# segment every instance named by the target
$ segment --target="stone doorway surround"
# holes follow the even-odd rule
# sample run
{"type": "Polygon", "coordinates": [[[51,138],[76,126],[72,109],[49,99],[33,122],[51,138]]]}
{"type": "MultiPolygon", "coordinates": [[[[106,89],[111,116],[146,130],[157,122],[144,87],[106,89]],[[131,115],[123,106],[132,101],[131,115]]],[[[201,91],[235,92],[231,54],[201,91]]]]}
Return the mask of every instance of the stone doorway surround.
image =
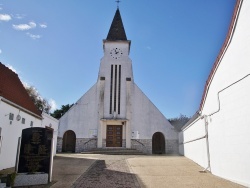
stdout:
{"type": "Polygon", "coordinates": [[[101,119],[100,122],[100,124],[98,128],[98,137],[97,148],[116,147],[131,148],[131,133],[130,124],[128,120],[126,119],[101,119]],[[121,138],[121,145],[119,146],[111,146],[107,144],[108,138],[108,126],[112,126],[121,127],[121,133],[122,131],[121,138]]]}

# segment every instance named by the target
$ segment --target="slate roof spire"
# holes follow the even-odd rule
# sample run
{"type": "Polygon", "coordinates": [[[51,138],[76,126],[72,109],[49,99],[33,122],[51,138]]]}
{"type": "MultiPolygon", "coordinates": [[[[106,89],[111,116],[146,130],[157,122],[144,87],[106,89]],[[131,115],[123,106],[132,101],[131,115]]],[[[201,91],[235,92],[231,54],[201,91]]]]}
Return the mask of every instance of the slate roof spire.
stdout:
{"type": "Polygon", "coordinates": [[[106,40],[110,40],[114,41],[119,40],[127,40],[126,34],[125,31],[121,17],[120,12],[118,7],[117,9],[114,17],[106,40]]]}

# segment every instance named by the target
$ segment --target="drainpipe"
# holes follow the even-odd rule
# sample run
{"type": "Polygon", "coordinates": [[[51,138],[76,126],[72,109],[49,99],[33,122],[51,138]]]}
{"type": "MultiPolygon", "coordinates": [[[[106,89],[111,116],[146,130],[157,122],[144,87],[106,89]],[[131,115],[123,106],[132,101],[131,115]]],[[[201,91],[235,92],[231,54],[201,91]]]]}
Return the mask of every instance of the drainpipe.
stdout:
{"type": "Polygon", "coordinates": [[[206,140],[207,152],[208,166],[202,171],[204,172],[208,170],[208,168],[211,172],[210,159],[210,155],[209,146],[208,131],[208,126],[207,115],[202,116],[204,117],[204,123],[206,135],[205,136],[206,140]]]}
{"type": "Polygon", "coordinates": [[[218,108],[218,109],[210,114],[208,115],[211,116],[219,112],[221,108],[220,103],[220,93],[224,91],[225,90],[226,90],[231,87],[242,81],[248,77],[250,76],[250,74],[248,74],[243,77],[234,82],[226,87],[220,90],[217,94],[218,108]]]}

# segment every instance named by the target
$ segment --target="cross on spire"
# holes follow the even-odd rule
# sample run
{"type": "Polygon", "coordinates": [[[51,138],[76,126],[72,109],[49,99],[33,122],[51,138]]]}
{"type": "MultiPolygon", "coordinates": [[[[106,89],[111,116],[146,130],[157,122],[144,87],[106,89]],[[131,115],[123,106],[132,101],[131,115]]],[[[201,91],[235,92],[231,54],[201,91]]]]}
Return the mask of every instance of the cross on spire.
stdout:
{"type": "Polygon", "coordinates": [[[119,8],[119,3],[122,1],[119,0],[114,1],[117,2],[117,8],[119,8]]]}

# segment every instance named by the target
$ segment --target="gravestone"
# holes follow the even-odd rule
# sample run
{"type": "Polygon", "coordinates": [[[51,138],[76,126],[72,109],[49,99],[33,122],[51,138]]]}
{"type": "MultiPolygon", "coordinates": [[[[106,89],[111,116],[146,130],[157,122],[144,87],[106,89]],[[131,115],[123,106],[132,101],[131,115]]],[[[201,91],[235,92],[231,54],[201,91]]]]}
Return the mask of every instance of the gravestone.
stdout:
{"type": "Polygon", "coordinates": [[[37,127],[24,129],[22,131],[21,143],[18,162],[17,167],[17,176],[15,180],[15,186],[25,186],[32,185],[47,184],[49,181],[49,175],[51,167],[51,162],[52,148],[51,148],[53,140],[53,130],[51,129],[37,127]]]}

